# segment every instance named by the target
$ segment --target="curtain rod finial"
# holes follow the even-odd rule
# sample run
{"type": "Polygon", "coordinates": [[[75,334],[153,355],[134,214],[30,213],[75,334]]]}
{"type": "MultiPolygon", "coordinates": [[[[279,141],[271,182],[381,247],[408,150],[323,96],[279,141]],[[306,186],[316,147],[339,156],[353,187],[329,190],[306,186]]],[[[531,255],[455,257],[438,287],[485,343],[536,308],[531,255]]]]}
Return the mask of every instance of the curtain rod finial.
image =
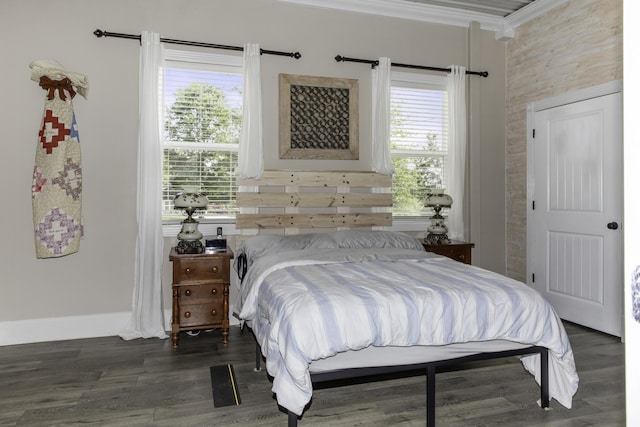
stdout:
{"type": "Polygon", "coordinates": [[[337,61],[335,62],[340,62],[344,61],[344,58],[340,55],[336,55],[335,60],[337,61]]]}
{"type": "Polygon", "coordinates": [[[99,38],[104,36],[105,34],[102,30],[98,29],[96,29],[93,33],[95,36],[99,38]]]}

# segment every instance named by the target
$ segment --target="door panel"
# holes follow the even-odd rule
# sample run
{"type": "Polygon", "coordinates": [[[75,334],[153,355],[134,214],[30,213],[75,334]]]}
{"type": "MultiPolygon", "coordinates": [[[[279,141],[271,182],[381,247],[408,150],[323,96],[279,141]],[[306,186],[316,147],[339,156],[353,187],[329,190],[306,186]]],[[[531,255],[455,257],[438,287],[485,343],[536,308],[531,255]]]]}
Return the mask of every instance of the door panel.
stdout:
{"type": "Polygon", "coordinates": [[[549,201],[549,210],[556,212],[602,212],[602,169],[604,138],[602,126],[604,110],[588,111],[581,114],[562,114],[562,110],[547,112],[553,116],[545,120],[548,133],[549,167],[548,175],[549,201]]]}
{"type": "Polygon", "coordinates": [[[549,231],[549,238],[548,257],[549,261],[548,292],[578,298],[588,302],[603,304],[603,288],[601,263],[603,251],[603,239],[599,236],[590,236],[549,231]]]}
{"type": "Polygon", "coordinates": [[[622,231],[607,228],[607,224],[614,221],[621,224],[622,206],[622,150],[621,127],[621,94],[613,94],[535,112],[534,169],[534,209],[531,216],[533,220],[533,260],[532,285],[550,301],[561,318],[619,336],[622,328],[622,231]]]}

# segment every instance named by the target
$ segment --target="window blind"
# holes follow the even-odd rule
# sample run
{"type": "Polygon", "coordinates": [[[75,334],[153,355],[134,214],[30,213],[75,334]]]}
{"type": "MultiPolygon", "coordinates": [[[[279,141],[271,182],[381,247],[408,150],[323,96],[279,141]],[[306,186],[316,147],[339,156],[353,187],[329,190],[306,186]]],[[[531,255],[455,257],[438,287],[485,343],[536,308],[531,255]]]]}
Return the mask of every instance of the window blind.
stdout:
{"type": "Polygon", "coordinates": [[[197,214],[206,217],[232,217],[237,210],[235,196],[237,187],[234,172],[237,165],[238,140],[242,118],[242,68],[214,61],[223,55],[206,55],[205,61],[191,56],[165,62],[162,75],[162,88],[161,117],[163,141],[163,218],[167,220],[184,218],[184,212],[173,210],[173,198],[186,188],[194,188],[206,194],[209,199],[209,205],[206,211],[197,214]]]}
{"type": "Polygon", "coordinates": [[[393,73],[391,85],[391,151],[395,170],[393,186],[394,202],[393,215],[419,215],[424,213],[423,202],[430,189],[446,188],[445,169],[448,146],[448,101],[445,79],[409,73],[393,73]]]}

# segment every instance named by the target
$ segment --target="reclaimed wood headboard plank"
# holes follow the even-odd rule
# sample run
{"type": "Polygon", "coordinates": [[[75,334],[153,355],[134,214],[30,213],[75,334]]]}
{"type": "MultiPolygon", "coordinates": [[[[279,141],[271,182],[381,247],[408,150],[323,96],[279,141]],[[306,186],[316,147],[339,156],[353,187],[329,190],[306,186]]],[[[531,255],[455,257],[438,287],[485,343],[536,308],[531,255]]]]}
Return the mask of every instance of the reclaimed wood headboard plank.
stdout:
{"type": "Polygon", "coordinates": [[[373,206],[380,207],[392,207],[392,193],[328,193],[310,192],[302,193],[298,192],[294,193],[280,192],[258,192],[256,193],[237,193],[237,202],[239,206],[264,207],[298,207],[302,208],[313,207],[369,207],[373,206]]]}
{"type": "Polygon", "coordinates": [[[261,179],[242,179],[238,180],[238,186],[321,186],[326,187],[339,186],[362,187],[391,187],[392,176],[378,174],[374,172],[328,172],[306,171],[278,171],[270,170],[264,172],[261,179]]]}
{"type": "Polygon", "coordinates": [[[372,172],[316,171],[283,171],[269,170],[264,172],[261,179],[238,179],[239,187],[236,200],[241,212],[236,215],[236,227],[250,233],[252,228],[255,234],[264,229],[283,229],[285,234],[297,234],[300,229],[334,228],[341,229],[356,227],[386,227],[392,225],[392,215],[390,211],[392,204],[391,183],[393,177],[372,172]]]}
{"type": "Polygon", "coordinates": [[[299,213],[297,214],[238,214],[236,218],[236,228],[256,228],[260,229],[271,228],[328,228],[361,227],[388,226],[392,225],[392,213],[360,213],[338,214],[309,214],[299,213]]]}

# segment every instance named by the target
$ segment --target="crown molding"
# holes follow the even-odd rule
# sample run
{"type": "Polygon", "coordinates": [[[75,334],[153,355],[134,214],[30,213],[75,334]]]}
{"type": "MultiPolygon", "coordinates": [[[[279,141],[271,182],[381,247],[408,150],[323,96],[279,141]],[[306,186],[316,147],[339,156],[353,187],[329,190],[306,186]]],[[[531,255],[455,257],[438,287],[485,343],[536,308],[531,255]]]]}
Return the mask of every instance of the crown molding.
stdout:
{"type": "Polygon", "coordinates": [[[507,16],[504,20],[507,26],[511,28],[515,28],[546,13],[551,10],[565,3],[568,0],[535,0],[535,1],[515,12],[507,16]]]}
{"type": "Polygon", "coordinates": [[[568,0],[537,0],[518,11],[504,18],[476,12],[426,4],[403,0],[276,0],[282,2],[315,7],[370,14],[455,26],[468,27],[471,22],[478,22],[481,29],[495,32],[497,40],[507,40],[513,37],[515,28],[520,25],[543,14],[568,0]]]}
{"type": "Polygon", "coordinates": [[[519,26],[536,18],[561,5],[568,0],[535,0],[534,2],[511,14],[504,18],[504,22],[502,32],[502,37],[499,37],[498,31],[496,34],[496,38],[500,40],[506,40],[513,38],[515,29],[519,26]]]}

